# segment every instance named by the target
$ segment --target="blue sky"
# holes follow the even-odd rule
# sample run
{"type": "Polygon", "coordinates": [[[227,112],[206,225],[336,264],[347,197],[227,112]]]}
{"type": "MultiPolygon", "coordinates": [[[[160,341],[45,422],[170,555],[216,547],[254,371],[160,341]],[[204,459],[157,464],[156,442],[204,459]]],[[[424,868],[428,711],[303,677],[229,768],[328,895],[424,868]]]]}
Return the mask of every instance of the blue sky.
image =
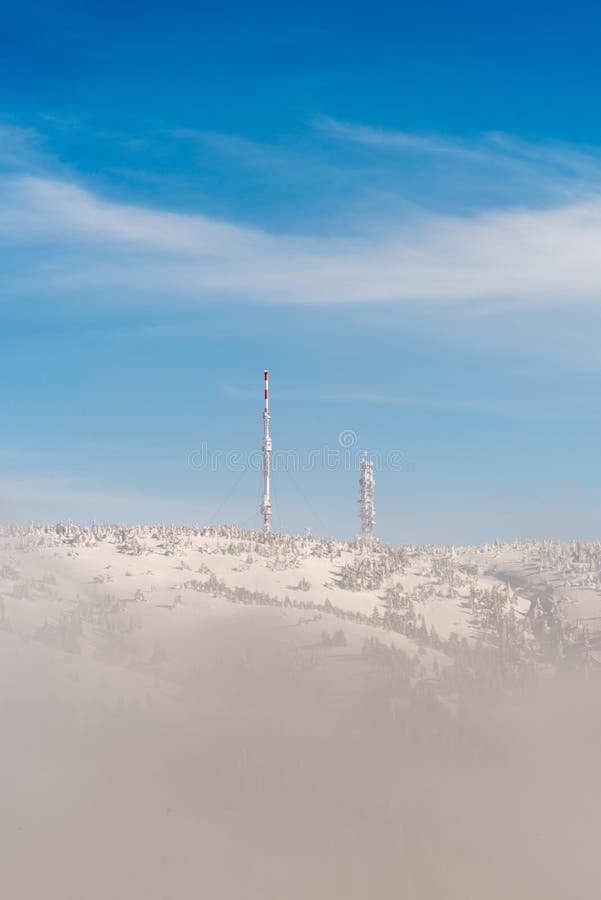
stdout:
{"type": "MultiPolygon", "coordinates": [[[[0,455],[0,513],[3,518],[222,521],[258,526],[259,473],[199,469],[189,464],[198,450],[251,453],[260,444],[262,369],[271,368],[274,445],[299,454],[339,448],[339,433],[352,429],[359,449],[401,454],[403,465],[376,472],[378,533],[386,540],[457,543],[527,536],[598,538],[601,500],[598,484],[601,294],[601,80],[597,44],[601,15],[592,4],[349,4],[226,4],[55,4],[45,12],[29,3],[4,9],[0,49],[0,367],[5,399],[0,455]]],[[[352,536],[356,531],[357,472],[318,464],[309,471],[275,472],[274,524],[284,529],[352,536]]]]}

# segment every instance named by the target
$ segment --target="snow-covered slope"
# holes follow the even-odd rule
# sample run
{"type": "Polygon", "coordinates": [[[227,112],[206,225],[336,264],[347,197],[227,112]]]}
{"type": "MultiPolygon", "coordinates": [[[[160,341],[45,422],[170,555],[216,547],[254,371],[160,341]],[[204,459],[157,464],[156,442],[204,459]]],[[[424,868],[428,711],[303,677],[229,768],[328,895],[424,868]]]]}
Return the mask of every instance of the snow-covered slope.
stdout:
{"type": "Polygon", "coordinates": [[[596,666],[596,624],[600,609],[601,546],[529,542],[470,548],[360,546],[328,540],[218,528],[59,526],[4,527],[0,534],[0,790],[0,866],[3,896],[11,900],[154,900],[322,898],[411,897],[417,900],[524,897],[551,900],[588,896],[596,880],[597,809],[587,802],[599,780],[595,678],[578,679],[576,692],[561,700],[566,681],[548,676],[584,667],[589,677],[596,666]],[[531,700],[527,689],[540,673],[542,686],[531,700]]]}
{"type": "Polygon", "coordinates": [[[526,542],[462,548],[365,546],[315,538],[241,531],[235,527],[207,528],[93,526],[59,525],[4,529],[0,538],[0,618],[6,641],[9,635],[90,660],[117,663],[132,671],[177,682],[184,668],[199,662],[194,640],[206,620],[261,617],[280,624],[278,638],[292,653],[316,659],[356,658],[381,643],[406,658],[413,680],[435,681],[434,674],[459,658],[469,670],[501,668],[505,675],[536,664],[553,664],[567,655],[575,662],[594,659],[597,617],[601,615],[601,545],[526,542]]]}

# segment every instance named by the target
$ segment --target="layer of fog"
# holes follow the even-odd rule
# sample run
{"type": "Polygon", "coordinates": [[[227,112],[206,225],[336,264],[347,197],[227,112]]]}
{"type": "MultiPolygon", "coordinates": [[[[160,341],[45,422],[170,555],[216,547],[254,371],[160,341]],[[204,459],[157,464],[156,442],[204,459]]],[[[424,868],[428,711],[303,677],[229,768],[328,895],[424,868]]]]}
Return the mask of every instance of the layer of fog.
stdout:
{"type": "Polygon", "coordinates": [[[196,632],[181,637],[185,663],[176,677],[131,675],[116,662],[81,664],[77,657],[0,630],[0,796],[0,866],[3,896],[10,900],[158,900],[162,898],[325,898],[406,897],[415,900],[518,897],[549,900],[592,896],[595,892],[601,726],[598,715],[599,687],[594,678],[555,677],[519,695],[472,695],[451,709],[420,691],[411,691],[384,659],[327,660],[308,667],[278,639],[278,630],[287,627],[280,610],[240,609],[232,616],[213,616],[196,632]]]}

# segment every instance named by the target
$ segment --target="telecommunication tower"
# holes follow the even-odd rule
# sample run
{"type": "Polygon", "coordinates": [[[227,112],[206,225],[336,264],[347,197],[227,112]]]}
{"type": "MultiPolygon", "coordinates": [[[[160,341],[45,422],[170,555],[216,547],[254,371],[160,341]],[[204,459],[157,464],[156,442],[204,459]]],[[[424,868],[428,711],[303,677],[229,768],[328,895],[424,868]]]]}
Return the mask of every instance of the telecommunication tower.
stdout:
{"type": "Polygon", "coordinates": [[[271,528],[271,516],[272,510],[270,498],[270,483],[271,461],[272,444],[270,434],[269,393],[269,375],[268,370],[264,370],[264,405],[263,420],[264,426],[263,449],[263,464],[264,484],[263,499],[260,510],[263,517],[263,528],[264,532],[270,532],[271,528]]]}
{"type": "Polygon", "coordinates": [[[375,518],[374,485],[375,485],[373,461],[369,459],[365,451],[361,461],[360,490],[360,498],[359,502],[360,506],[361,532],[362,536],[365,541],[370,541],[373,537],[375,518]]]}

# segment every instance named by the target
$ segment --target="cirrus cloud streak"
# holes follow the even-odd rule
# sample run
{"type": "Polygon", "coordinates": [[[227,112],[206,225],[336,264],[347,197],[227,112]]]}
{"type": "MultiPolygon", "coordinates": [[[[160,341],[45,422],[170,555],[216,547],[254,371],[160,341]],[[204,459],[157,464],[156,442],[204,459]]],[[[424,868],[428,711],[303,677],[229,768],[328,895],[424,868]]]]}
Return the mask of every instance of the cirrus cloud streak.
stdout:
{"type": "Polygon", "coordinates": [[[593,194],[590,198],[543,209],[518,208],[467,215],[444,215],[420,212],[382,230],[366,224],[364,235],[319,236],[275,233],[205,216],[147,208],[108,200],[74,182],[58,178],[9,173],[0,177],[0,251],[7,260],[18,258],[19,251],[28,252],[28,266],[6,265],[0,288],[5,299],[43,291],[45,295],[143,295],[160,302],[172,299],[232,299],[237,301],[328,304],[381,302],[392,303],[424,302],[465,304],[482,313],[499,305],[534,306],[596,303],[601,291],[601,198],[593,194]]]}

